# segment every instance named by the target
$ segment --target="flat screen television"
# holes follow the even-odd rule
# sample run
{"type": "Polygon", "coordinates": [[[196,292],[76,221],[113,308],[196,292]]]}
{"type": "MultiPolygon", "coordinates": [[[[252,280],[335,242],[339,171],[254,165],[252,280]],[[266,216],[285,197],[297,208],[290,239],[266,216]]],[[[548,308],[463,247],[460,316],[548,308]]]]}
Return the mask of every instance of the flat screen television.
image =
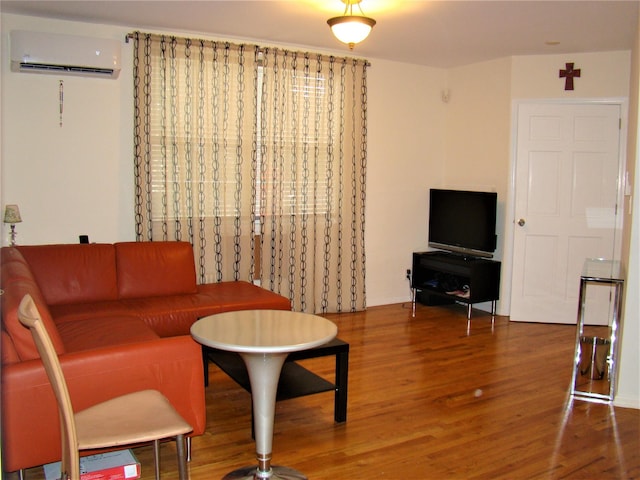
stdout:
{"type": "Polygon", "coordinates": [[[497,194],[493,192],[484,192],[438,189],[430,189],[430,196],[428,241],[430,247],[453,252],[464,255],[484,257],[489,258],[493,257],[497,244],[496,223],[497,194]]]}

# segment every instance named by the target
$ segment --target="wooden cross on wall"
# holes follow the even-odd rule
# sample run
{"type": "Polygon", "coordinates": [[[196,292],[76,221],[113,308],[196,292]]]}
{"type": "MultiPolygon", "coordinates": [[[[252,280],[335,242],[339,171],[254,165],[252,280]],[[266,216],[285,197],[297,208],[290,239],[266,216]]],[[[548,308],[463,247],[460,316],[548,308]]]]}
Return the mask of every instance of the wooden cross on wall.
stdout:
{"type": "Polygon", "coordinates": [[[559,78],[565,78],[565,90],[574,90],[574,77],[581,77],[581,69],[574,69],[574,63],[572,62],[570,63],[566,63],[566,69],[561,69],[559,72],[559,78]]]}

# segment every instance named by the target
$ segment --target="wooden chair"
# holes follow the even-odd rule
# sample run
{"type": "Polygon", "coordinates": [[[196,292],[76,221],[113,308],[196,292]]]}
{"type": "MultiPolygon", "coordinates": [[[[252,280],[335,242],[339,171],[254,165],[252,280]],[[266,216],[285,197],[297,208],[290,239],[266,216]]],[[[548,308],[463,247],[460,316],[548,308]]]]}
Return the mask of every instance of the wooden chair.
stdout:
{"type": "Polygon", "coordinates": [[[159,479],[159,440],[167,438],[176,438],[180,480],[186,480],[187,476],[184,443],[184,435],[192,431],[192,427],[178,414],[166,398],[157,390],[144,390],[117,397],[74,413],[67,386],[59,360],[33,300],[28,293],[21,301],[18,312],[19,321],[30,329],[56,397],[59,411],[62,442],[61,479],[80,480],[79,450],[117,447],[154,441],[154,446],[156,479],[159,479]]]}

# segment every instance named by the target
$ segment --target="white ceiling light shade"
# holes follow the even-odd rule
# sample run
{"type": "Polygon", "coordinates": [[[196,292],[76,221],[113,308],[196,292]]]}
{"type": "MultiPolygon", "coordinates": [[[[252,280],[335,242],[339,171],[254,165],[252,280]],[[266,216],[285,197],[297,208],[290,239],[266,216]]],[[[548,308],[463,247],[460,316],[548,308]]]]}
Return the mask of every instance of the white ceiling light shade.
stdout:
{"type": "Polygon", "coordinates": [[[336,38],[340,41],[348,45],[351,50],[356,44],[364,40],[368,36],[376,22],[374,19],[365,16],[360,6],[361,0],[341,0],[347,5],[342,16],[330,18],[327,22],[336,38]],[[362,15],[353,15],[353,5],[357,5],[362,15]]]}

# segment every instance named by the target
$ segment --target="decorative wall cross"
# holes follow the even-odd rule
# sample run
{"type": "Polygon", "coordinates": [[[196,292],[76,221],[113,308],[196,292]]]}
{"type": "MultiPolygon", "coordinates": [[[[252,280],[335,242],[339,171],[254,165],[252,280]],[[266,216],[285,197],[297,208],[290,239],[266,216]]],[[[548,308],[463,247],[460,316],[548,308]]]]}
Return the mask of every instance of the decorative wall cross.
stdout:
{"type": "Polygon", "coordinates": [[[574,63],[572,62],[570,63],[566,63],[566,69],[561,69],[559,72],[559,78],[565,78],[565,90],[574,90],[574,77],[581,77],[581,69],[574,69],[574,63]]]}

